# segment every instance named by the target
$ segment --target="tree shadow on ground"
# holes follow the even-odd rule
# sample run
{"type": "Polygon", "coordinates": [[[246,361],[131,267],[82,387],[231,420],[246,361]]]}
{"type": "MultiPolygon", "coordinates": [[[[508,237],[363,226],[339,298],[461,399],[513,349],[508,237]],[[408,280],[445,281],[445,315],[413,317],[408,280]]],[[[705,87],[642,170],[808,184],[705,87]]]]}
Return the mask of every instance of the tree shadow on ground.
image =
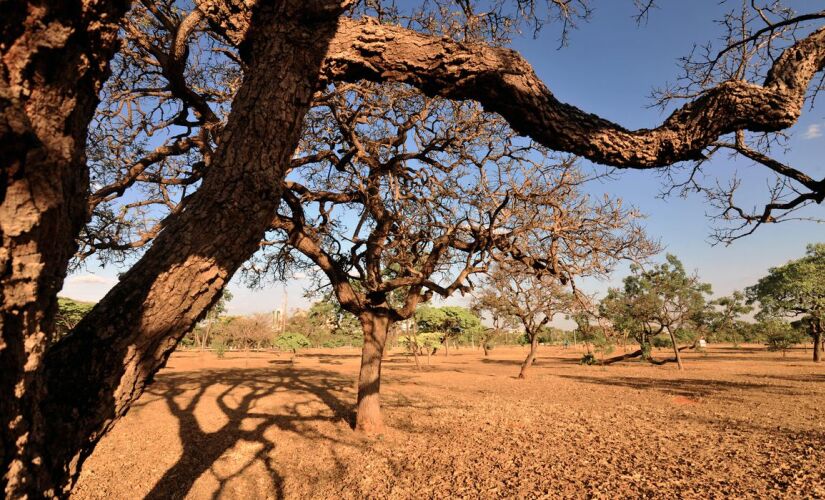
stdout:
{"type": "MultiPolygon", "coordinates": [[[[532,366],[546,366],[550,363],[557,364],[555,363],[564,364],[572,364],[579,365],[579,359],[577,358],[554,356],[543,356],[539,355],[532,366]]],[[[519,367],[524,361],[523,359],[504,359],[482,358],[480,362],[487,364],[495,364],[519,367]]]]}
{"type": "Polygon", "coordinates": [[[623,387],[640,390],[654,390],[678,396],[697,398],[712,396],[732,397],[730,392],[757,391],[765,393],[792,396],[798,396],[807,394],[795,390],[796,386],[746,382],[726,381],[702,379],[689,379],[685,378],[675,379],[623,377],[593,377],[574,375],[558,375],[559,377],[579,382],[616,387],[623,387]]]}
{"type": "Polygon", "coordinates": [[[299,370],[277,366],[271,369],[221,369],[165,374],[146,392],[156,397],[153,401],[162,399],[177,420],[182,450],[180,459],[164,473],[145,498],[150,499],[183,498],[200,476],[210,470],[220,485],[212,498],[219,497],[231,479],[239,476],[257,461],[265,463],[277,498],[283,497],[282,481],[271,456],[277,444],[264,435],[272,426],[313,439],[332,439],[318,433],[312,424],[321,421],[353,421],[352,406],[341,399],[351,399],[352,380],[338,374],[303,367],[299,370]],[[254,456],[231,474],[221,476],[213,466],[224,454],[242,440],[261,447],[254,456]],[[213,432],[204,432],[194,412],[200,402],[207,399],[214,402],[227,422],[213,432]],[[258,411],[263,399],[289,391],[290,404],[284,405],[285,411],[258,411]],[[319,402],[325,407],[321,412],[317,408],[319,402]]]}
{"type": "Polygon", "coordinates": [[[789,375],[777,375],[755,374],[746,375],[749,377],[757,379],[766,379],[805,383],[809,382],[820,383],[825,383],[825,372],[820,374],[811,374],[789,375]]]}

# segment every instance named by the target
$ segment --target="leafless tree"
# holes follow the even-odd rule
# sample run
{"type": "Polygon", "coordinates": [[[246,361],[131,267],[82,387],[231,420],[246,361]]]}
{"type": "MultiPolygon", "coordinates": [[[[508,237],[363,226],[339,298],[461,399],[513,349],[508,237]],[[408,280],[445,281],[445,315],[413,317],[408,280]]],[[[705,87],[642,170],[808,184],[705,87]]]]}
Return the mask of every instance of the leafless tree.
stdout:
{"type": "Polygon", "coordinates": [[[581,193],[581,186],[588,178],[577,169],[572,159],[553,161],[542,149],[514,136],[505,122],[483,112],[477,105],[424,97],[409,87],[343,84],[319,96],[307,119],[307,130],[283,189],[283,204],[271,227],[277,231],[264,247],[270,250],[249,264],[249,272],[281,271],[285,260],[292,266],[301,264],[294,251],[320,271],[319,286],[330,286],[341,306],[358,317],[364,332],[356,424],[357,428],[372,433],[382,428],[379,398],[381,361],[390,325],[411,318],[418,304],[427,301],[435,294],[445,297],[471,289],[473,275],[487,272],[491,262],[515,259],[564,281],[586,261],[614,254],[644,255],[648,242],[633,221],[639,214],[608,198],[596,203],[581,193]],[[590,256],[569,242],[574,240],[588,243],[590,256]]]}
{"type": "Polygon", "coordinates": [[[518,379],[525,379],[529,369],[535,362],[538,348],[539,336],[542,330],[557,314],[569,311],[575,301],[573,294],[561,284],[556,277],[530,268],[519,263],[508,262],[498,266],[490,275],[483,293],[488,298],[484,301],[496,316],[512,316],[518,318],[529,343],[528,354],[520,368],[518,379]]]}

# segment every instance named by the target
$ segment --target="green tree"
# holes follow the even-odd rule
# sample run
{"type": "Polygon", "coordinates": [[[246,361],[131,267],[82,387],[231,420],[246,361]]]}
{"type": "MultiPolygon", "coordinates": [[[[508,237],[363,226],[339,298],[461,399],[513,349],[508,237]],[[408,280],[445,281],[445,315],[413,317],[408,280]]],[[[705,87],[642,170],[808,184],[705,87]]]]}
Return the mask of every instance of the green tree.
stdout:
{"type": "Polygon", "coordinates": [[[767,275],[759,280],[756,285],[747,288],[746,292],[750,303],[759,302],[761,308],[758,317],[797,317],[806,315],[810,318],[807,322],[808,332],[814,343],[813,360],[818,363],[821,359],[821,347],[825,313],[825,242],[808,245],[806,255],[799,259],[791,261],[782,266],[770,268],[767,275]]]}
{"type": "Polygon", "coordinates": [[[82,318],[95,306],[95,303],[78,301],[64,297],[58,297],[58,311],[55,320],[55,336],[54,340],[61,338],[77,325],[82,318]]]}
{"type": "Polygon", "coordinates": [[[438,333],[440,338],[439,344],[444,346],[447,356],[449,341],[461,338],[468,339],[479,335],[484,330],[479,317],[469,308],[457,306],[445,306],[441,307],[423,306],[417,310],[415,316],[418,329],[423,333],[438,333]]]}
{"type": "Polygon", "coordinates": [[[625,278],[623,290],[610,289],[600,305],[600,314],[610,319],[617,330],[623,330],[631,335],[639,342],[642,356],[651,361],[651,346],[658,336],[664,333],[668,333],[679,369],[683,369],[678,346],[677,337],[685,338],[690,336],[692,331],[700,326],[706,312],[706,303],[705,296],[711,293],[710,285],[700,281],[697,275],[688,275],[682,263],[676,256],[668,254],[665,262],[646,270],[635,264],[631,266],[631,275],[625,278]]]}
{"type": "Polygon", "coordinates": [[[220,318],[226,313],[228,303],[233,299],[233,295],[228,288],[223,290],[221,296],[207,313],[202,323],[202,326],[193,332],[197,335],[200,330],[200,337],[199,342],[201,350],[205,350],[209,342],[210,335],[213,333],[215,326],[220,322],[220,318]]]}
{"type": "Polygon", "coordinates": [[[291,332],[286,332],[277,337],[273,343],[275,347],[281,350],[285,350],[292,351],[295,355],[299,349],[311,347],[311,343],[309,339],[301,333],[291,332]]]}
{"type": "Polygon", "coordinates": [[[752,306],[746,302],[746,295],[740,291],[734,291],[731,295],[719,298],[709,303],[714,309],[708,311],[707,316],[707,325],[715,340],[731,341],[738,345],[739,340],[744,340],[748,328],[747,323],[741,320],[740,317],[749,313],[753,310],[752,306]]]}

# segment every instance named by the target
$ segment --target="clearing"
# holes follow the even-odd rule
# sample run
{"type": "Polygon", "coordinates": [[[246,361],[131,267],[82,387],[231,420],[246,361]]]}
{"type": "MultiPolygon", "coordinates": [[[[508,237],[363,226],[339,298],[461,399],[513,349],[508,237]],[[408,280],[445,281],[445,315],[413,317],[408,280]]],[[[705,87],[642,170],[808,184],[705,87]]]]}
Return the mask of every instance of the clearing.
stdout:
{"type": "Polygon", "coordinates": [[[174,354],[151,387],[98,446],[86,465],[71,498],[300,498],[593,497],[677,495],[687,497],[756,496],[825,497],[825,366],[811,363],[810,350],[796,349],[784,356],[758,346],[711,346],[706,353],[687,353],[682,374],[671,364],[659,367],[631,361],[606,367],[579,366],[580,348],[542,347],[527,380],[514,379],[526,351],[517,347],[496,347],[486,359],[479,350],[465,348],[432,357],[432,364],[417,372],[411,358],[395,350],[384,362],[382,392],[386,433],[371,440],[350,430],[360,350],[354,349],[307,350],[292,364],[288,355],[272,353],[229,353],[221,360],[215,354],[185,351],[174,354]]]}

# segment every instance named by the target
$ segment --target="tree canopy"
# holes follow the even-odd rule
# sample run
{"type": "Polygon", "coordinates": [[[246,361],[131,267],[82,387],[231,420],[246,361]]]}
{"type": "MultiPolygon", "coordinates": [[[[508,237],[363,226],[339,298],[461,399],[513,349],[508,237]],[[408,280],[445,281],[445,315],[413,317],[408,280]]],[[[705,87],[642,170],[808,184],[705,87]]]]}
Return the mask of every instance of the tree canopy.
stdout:
{"type": "Polygon", "coordinates": [[[768,274],[746,290],[750,302],[758,302],[760,307],[759,316],[793,318],[806,315],[810,334],[814,341],[814,361],[820,361],[820,345],[825,319],[825,242],[808,245],[805,256],[769,270],[768,274]]]}

